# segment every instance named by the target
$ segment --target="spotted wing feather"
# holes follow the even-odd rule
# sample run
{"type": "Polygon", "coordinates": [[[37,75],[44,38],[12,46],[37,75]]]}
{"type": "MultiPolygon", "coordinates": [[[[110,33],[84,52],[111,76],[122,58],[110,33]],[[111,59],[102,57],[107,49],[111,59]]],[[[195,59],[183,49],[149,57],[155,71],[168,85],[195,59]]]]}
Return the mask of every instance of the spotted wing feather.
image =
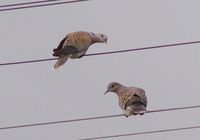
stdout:
{"type": "Polygon", "coordinates": [[[132,105],[134,103],[138,103],[143,104],[146,108],[147,104],[147,99],[145,93],[145,91],[143,89],[134,87],[132,87],[128,89],[126,93],[127,93],[127,97],[125,101],[124,102],[124,109],[126,109],[126,107],[132,105]]]}

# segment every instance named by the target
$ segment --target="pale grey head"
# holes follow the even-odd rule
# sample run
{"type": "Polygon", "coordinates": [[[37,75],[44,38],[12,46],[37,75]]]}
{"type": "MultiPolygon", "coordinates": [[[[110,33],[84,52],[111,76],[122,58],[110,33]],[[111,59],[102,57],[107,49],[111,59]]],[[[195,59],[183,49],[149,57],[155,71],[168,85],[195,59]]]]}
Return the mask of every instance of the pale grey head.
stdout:
{"type": "Polygon", "coordinates": [[[105,94],[109,92],[112,92],[117,93],[118,89],[122,87],[124,85],[119,84],[121,83],[115,82],[110,82],[112,83],[108,84],[107,88],[107,92],[106,90],[105,94]]]}
{"type": "Polygon", "coordinates": [[[95,36],[96,42],[103,43],[107,43],[108,38],[107,37],[106,35],[101,33],[97,33],[96,35],[95,33],[96,38],[95,36]]]}

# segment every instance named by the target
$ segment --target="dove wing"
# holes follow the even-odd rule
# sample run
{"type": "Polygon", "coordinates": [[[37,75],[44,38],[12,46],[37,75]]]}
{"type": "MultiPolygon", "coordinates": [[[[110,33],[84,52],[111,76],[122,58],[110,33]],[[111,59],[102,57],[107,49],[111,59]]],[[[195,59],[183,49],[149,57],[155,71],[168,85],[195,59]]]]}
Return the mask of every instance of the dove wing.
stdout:
{"type": "Polygon", "coordinates": [[[58,47],[53,50],[54,54],[53,52],[53,56],[67,55],[77,53],[79,53],[79,51],[76,46],[71,45],[69,39],[70,41],[70,37],[68,34],[66,37],[62,39],[63,40],[59,43],[58,47]]]}
{"type": "Polygon", "coordinates": [[[145,91],[143,89],[134,87],[129,87],[131,88],[128,88],[127,92],[128,94],[126,100],[124,102],[124,109],[126,109],[126,107],[134,103],[135,102],[139,102],[143,103],[146,108],[147,104],[147,99],[145,93],[145,91]]]}

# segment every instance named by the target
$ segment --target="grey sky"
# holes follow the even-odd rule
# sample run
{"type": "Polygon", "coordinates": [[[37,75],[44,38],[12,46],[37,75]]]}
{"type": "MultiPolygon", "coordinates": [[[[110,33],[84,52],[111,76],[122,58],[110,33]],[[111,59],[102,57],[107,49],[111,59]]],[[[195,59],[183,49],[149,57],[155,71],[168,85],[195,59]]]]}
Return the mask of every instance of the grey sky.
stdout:
{"type": "MultiPolygon", "coordinates": [[[[1,75],[0,111],[1,109],[0,126],[5,126],[61,120],[115,114],[122,113],[118,105],[117,98],[114,94],[103,95],[106,89],[107,84],[112,81],[117,81],[127,86],[137,86],[145,89],[148,99],[148,110],[156,109],[195,105],[199,105],[200,91],[199,85],[200,81],[199,75],[200,67],[200,49],[199,45],[190,45],[183,47],[169,48],[100,56],[85,57],[80,60],[70,60],[63,67],[57,71],[53,71],[52,67],[55,61],[13,66],[0,67],[1,75]]],[[[93,0],[88,2],[30,9],[5,12],[0,13],[1,24],[0,29],[1,50],[0,55],[0,63],[43,58],[47,58],[51,57],[52,49],[56,47],[60,41],[68,32],[81,30],[88,31],[105,33],[108,37],[108,44],[95,44],[89,49],[88,53],[100,52],[142,47],[180,42],[200,40],[200,17],[199,0],[170,0],[164,1],[156,0],[152,1],[140,0],[93,0]]],[[[46,140],[71,140],[95,136],[118,134],[190,126],[195,125],[199,125],[199,120],[200,112],[196,109],[182,111],[148,114],[141,117],[131,117],[127,119],[122,117],[93,121],[34,127],[0,131],[0,139],[5,140],[37,140],[41,139],[46,140]]],[[[158,140],[162,138],[164,140],[172,139],[193,140],[198,140],[200,136],[199,129],[185,131],[144,135],[140,136],[115,138],[121,140],[130,140],[136,138],[143,140],[153,139],[158,140]]],[[[25,0],[1,0],[0,4],[6,4],[27,1],[25,0]]]]}

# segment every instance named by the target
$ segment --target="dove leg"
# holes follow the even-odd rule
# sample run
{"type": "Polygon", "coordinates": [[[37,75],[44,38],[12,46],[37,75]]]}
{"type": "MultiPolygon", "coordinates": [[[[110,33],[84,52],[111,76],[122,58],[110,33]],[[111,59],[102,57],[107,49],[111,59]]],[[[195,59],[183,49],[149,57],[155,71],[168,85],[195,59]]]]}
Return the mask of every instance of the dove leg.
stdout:
{"type": "Polygon", "coordinates": [[[124,109],[123,111],[126,117],[128,117],[132,115],[132,109],[129,107],[127,107],[125,111],[124,109]]]}
{"type": "Polygon", "coordinates": [[[126,114],[126,110],[122,110],[123,113],[126,118],[130,117],[126,114]]]}
{"type": "Polygon", "coordinates": [[[81,58],[86,54],[86,51],[80,53],[78,53],[78,57],[81,58]]]}

